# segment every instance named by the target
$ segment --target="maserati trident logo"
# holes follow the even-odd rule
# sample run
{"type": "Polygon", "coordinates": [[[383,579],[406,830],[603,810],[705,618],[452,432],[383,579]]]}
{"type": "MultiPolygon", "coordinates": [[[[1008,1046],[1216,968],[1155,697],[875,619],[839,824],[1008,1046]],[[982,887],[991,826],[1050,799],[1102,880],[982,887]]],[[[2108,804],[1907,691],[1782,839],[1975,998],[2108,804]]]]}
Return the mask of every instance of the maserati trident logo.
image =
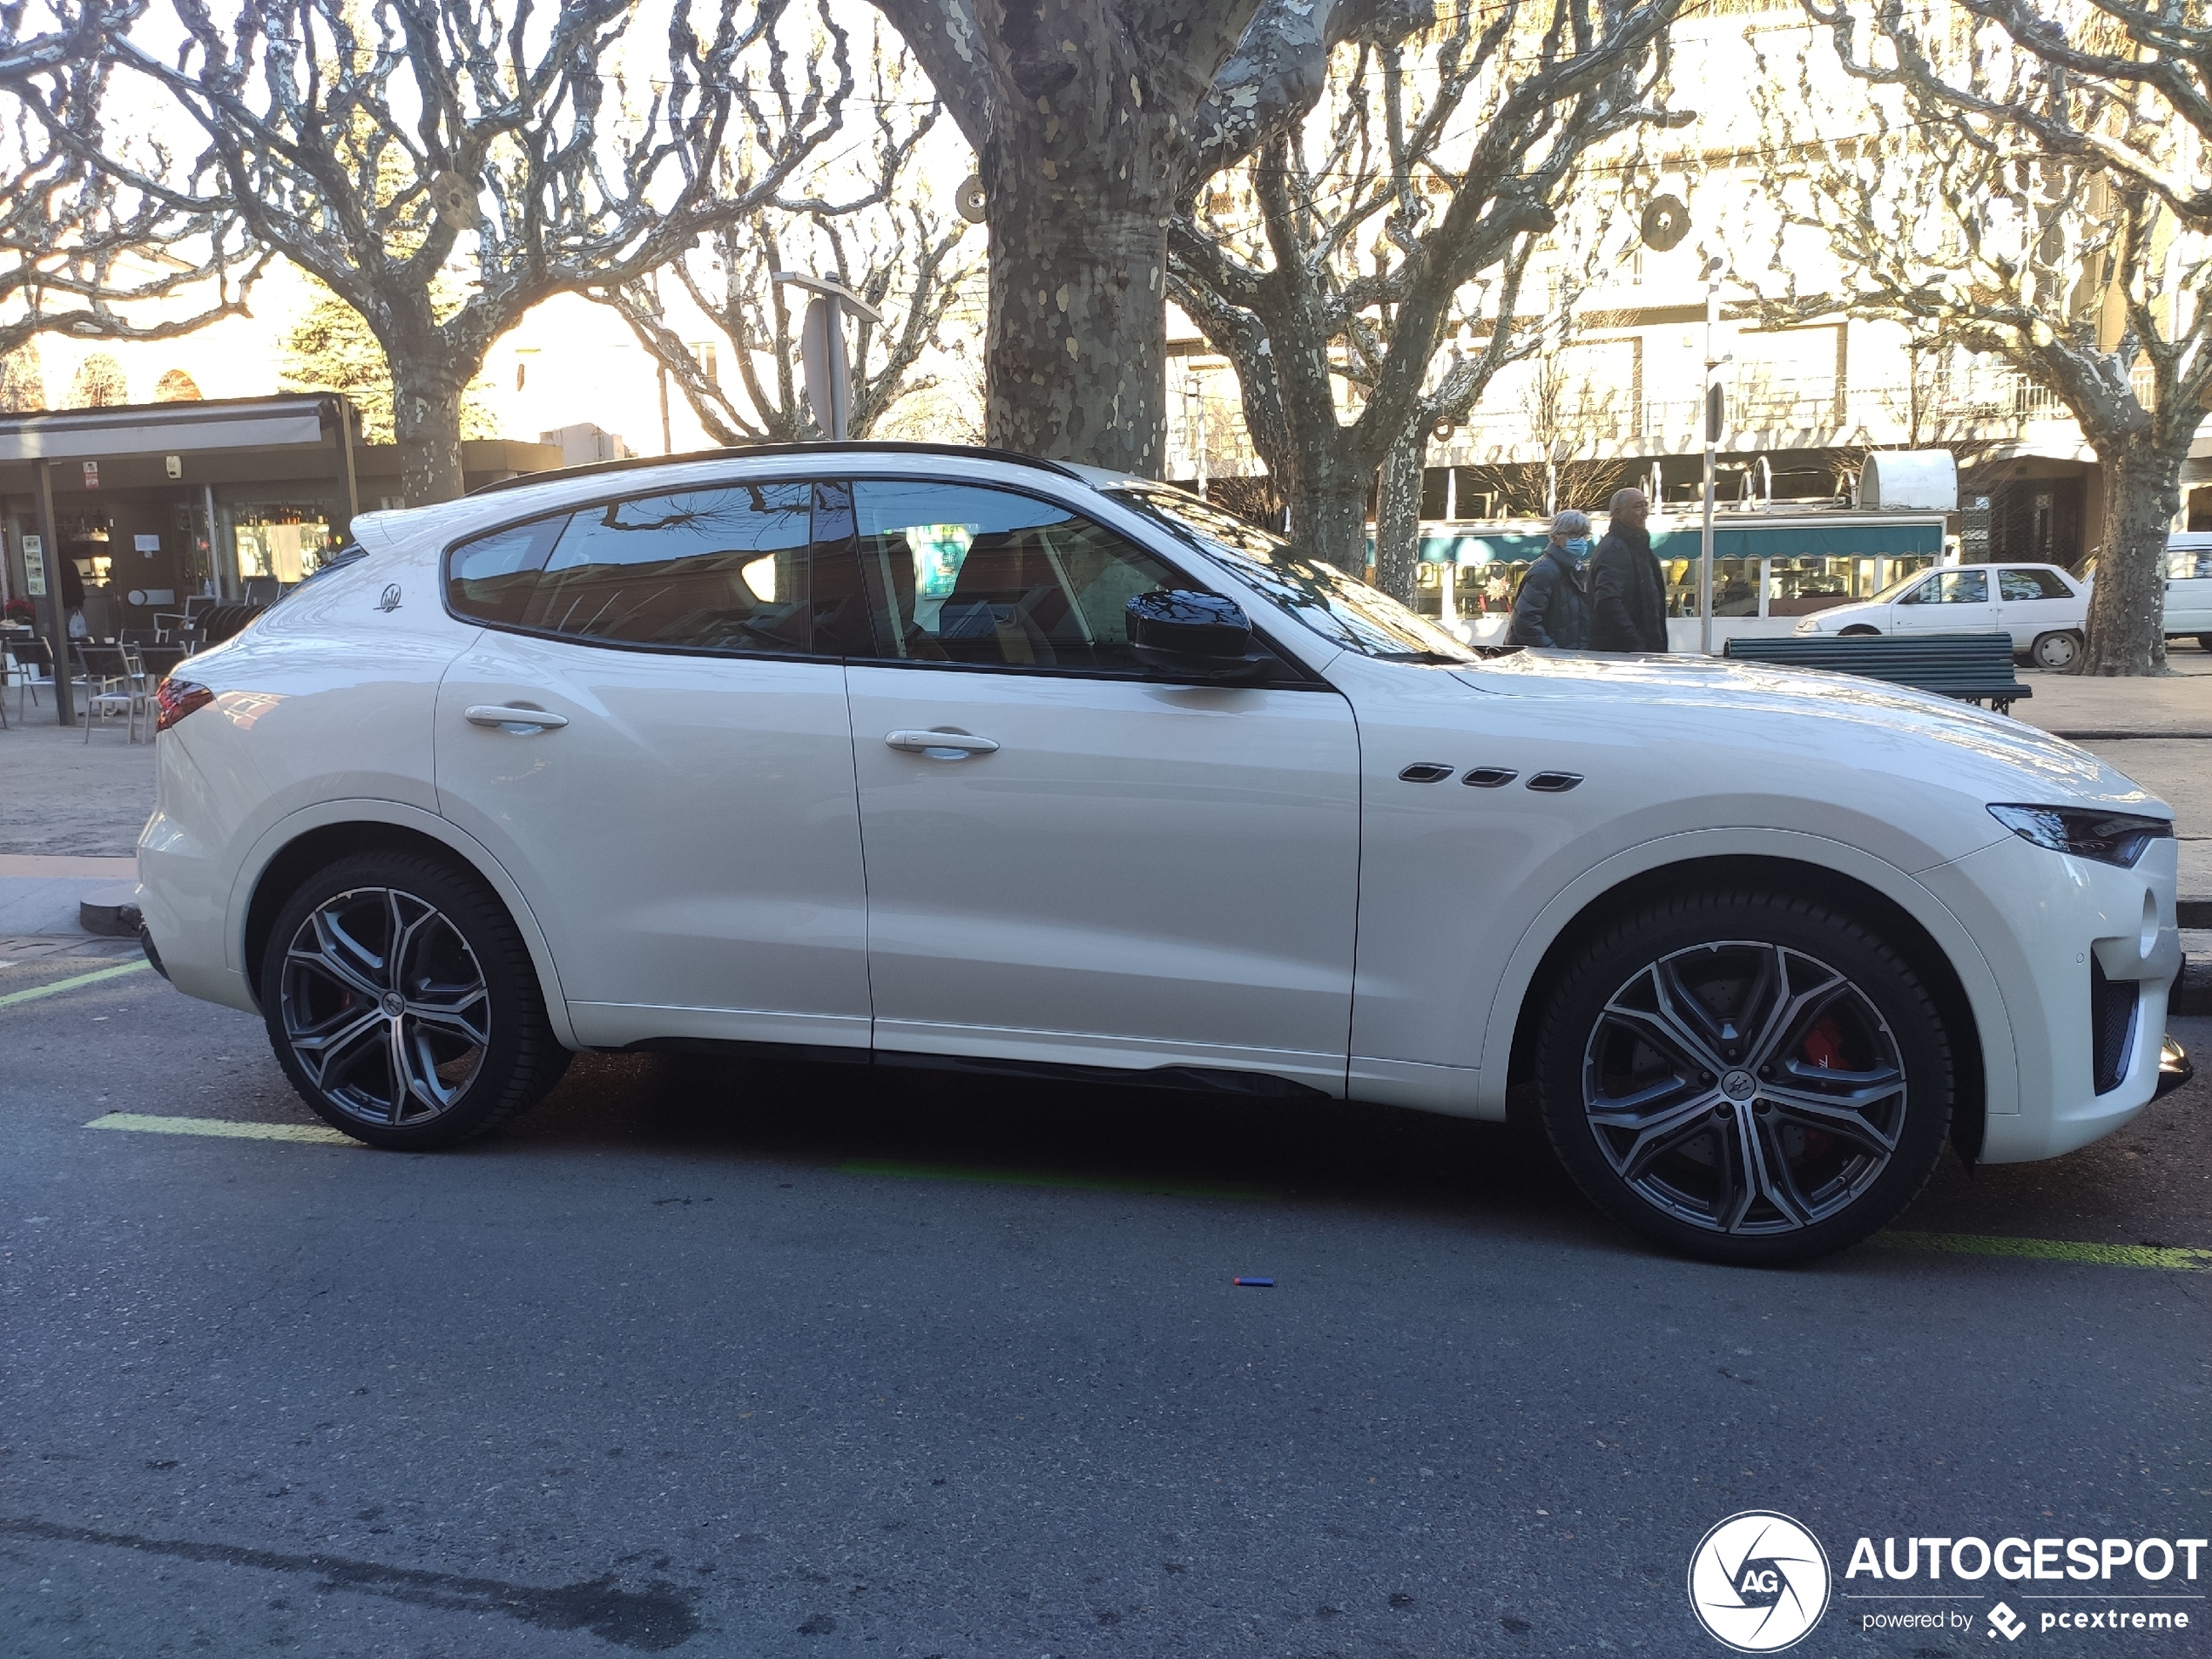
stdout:
{"type": "Polygon", "coordinates": [[[384,588],[375,608],[381,612],[390,612],[400,607],[401,601],[401,589],[398,583],[390,583],[384,588]]]}
{"type": "Polygon", "coordinates": [[[1694,1551],[1689,1575],[1689,1595],[1694,1613],[1710,1635],[1737,1652],[1764,1654],[1786,1649],[1808,1634],[1825,1612],[1831,1593],[1831,1570],[1823,1548],[1808,1530],[1791,1518],[1773,1512],[1750,1511],[1730,1516],[1710,1530],[1694,1551]]]}

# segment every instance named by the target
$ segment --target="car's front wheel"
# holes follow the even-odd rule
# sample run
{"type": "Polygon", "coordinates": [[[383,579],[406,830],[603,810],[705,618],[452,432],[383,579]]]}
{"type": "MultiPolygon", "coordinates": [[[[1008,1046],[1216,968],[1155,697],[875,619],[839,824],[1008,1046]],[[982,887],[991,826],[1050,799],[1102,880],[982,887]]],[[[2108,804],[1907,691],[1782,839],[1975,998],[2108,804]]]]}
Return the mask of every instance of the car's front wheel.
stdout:
{"type": "Polygon", "coordinates": [[[1925,1184],[1941,1151],[1952,1110],[1952,1070],[1948,1038],[1932,998],[1905,959],[1865,927],[1817,905],[1759,892],[1689,896],[1638,912],[1588,945],[1561,980],[1542,1035],[1538,1076],[1548,1135],[1585,1194],[1619,1220],[1672,1249],[1715,1261],[1775,1265],[1806,1261],[1858,1241],[1893,1217],[1925,1184]]]}
{"type": "Polygon", "coordinates": [[[2079,657],[2082,642],[2077,633],[2068,631],[2047,633],[2035,638],[2030,649],[2030,657],[2036,665],[2043,669],[2056,671],[2070,668],[2079,657]]]}
{"type": "Polygon", "coordinates": [[[553,1037],[528,952],[503,905],[479,880],[438,860],[405,853],[368,853],[339,860],[300,886],[278,915],[261,967],[261,1001],[271,1042],[292,1083],[307,1104],[333,1125],[376,1147],[421,1150],[452,1146],[492,1130],[532,1104],[557,1082],[570,1057],[553,1037]]]}
{"type": "Polygon", "coordinates": [[[1879,637],[1879,630],[1873,626],[1866,624],[1852,624],[1841,629],[1838,634],[1841,637],[1879,637]]]}

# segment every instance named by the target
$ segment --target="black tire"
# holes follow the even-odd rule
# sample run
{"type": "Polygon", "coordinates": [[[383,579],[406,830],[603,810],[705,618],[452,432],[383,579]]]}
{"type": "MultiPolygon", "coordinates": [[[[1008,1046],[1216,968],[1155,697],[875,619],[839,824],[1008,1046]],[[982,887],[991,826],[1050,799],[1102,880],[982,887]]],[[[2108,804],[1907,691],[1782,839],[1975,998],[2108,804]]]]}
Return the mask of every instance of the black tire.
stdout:
{"type": "Polygon", "coordinates": [[[2037,637],[2032,643],[2028,655],[2036,666],[2052,671],[2063,671],[2072,667],[2080,656],[2084,643],[2080,634],[2073,631],[2058,631],[2037,637]]]}
{"type": "Polygon", "coordinates": [[[562,1076],[570,1055],[553,1037],[529,954],[502,903],[474,875],[431,857],[374,851],[341,859],[307,879],[286,902],[271,933],[261,970],[261,1007],[275,1054],[300,1096],[327,1123],[367,1143],[388,1150],[426,1150],[455,1146],[494,1130],[537,1102],[562,1076]]]}
{"type": "Polygon", "coordinates": [[[1854,624],[1844,627],[1838,631],[1838,637],[1879,637],[1879,630],[1871,625],[1864,624],[1854,624]]]}
{"type": "Polygon", "coordinates": [[[1685,896],[1634,913],[1587,947],[1563,975],[1547,1015],[1538,1062],[1545,1128],[1558,1156],[1587,1197],[1616,1219],[1669,1249],[1712,1262],[1784,1266],[1812,1259],[1858,1242],[1895,1217],[1925,1185],[1940,1157],[1951,1119],[1953,1074],[1949,1040],[1932,999],[1903,957],[1866,927],[1809,901],[1746,891],[1685,896]],[[1663,983],[1682,1017],[1671,1024],[1656,1012],[1663,983]],[[1830,1071],[1862,1080],[1848,1089],[1827,1081],[1830,1071]],[[1750,1033],[1741,1038],[1723,1017],[1732,1011],[1750,1033]]]}
{"type": "Polygon", "coordinates": [[[2212,634],[2201,634],[2196,637],[2196,642],[2201,649],[2209,652],[2212,652],[2212,634]]]}

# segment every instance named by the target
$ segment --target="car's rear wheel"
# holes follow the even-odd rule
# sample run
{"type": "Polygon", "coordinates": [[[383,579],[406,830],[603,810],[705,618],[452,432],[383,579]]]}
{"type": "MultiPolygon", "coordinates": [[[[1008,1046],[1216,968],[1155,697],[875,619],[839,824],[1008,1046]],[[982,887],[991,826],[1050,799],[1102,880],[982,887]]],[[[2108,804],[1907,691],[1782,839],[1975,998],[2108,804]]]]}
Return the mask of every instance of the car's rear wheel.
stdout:
{"type": "Polygon", "coordinates": [[[528,952],[503,905],[475,877],[425,856],[371,852],[339,860],[300,885],[277,917],[262,966],[261,1001],[273,1046],[293,1085],[314,1110],[343,1131],[377,1147],[419,1150],[452,1146],[492,1130],[535,1103],[557,1082],[570,1057],[553,1037],[528,952]]]}
{"type": "Polygon", "coordinates": [[[2080,636],[2074,631],[2065,631],[2043,634],[2035,638],[2030,649],[2030,657],[2036,665],[2046,670],[2058,671],[2070,668],[2079,657],[2082,643],[2080,636]]]}
{"type": "Polygon", "coordinates": [[[1817,905],[1755,891],[1687,897],[1635,914],[1588,946],[1562,977],[1543,1031],[1538,1075],[1547,1132],[1565,1165],[1588,1197],[1619,1220],[1670,1248],[1712,1261],[1784,1265],[1814,1258],[1860,1240],[1895,1216],[1924,1185],[1939,1157],[1950,1120],[1953,1076],[1948,1039],[1932,1001],[1904,958],[1868,929],[1817,905]]]}
{"type": "Polygon", "coordinates": [[[2201,649],[2212,653],[2212,633],[2196,635],[2196,642],[2201,649]]]}

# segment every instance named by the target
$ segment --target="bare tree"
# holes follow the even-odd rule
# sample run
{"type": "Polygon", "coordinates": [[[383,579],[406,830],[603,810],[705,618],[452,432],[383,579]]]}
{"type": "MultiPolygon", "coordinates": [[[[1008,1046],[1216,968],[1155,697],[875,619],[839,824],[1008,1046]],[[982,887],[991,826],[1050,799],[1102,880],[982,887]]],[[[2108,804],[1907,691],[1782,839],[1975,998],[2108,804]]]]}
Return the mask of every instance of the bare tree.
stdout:
{"type": "MultiPolygon", "coordinates": [[[[60,4],[44,19],[53,27],[26,34],[24,0],[10,0],[0,7],[0,91],[8,94],[0,124],[0,302],[9,315],[0,325],[0,356],[44,332],[109,341],[172,339],[245,310],[247,294],[267,260],[243,246],[236,217],[220,204],[186,207],[121,184],[87,158],[111,141],[102,118],[110,71],[99,51],[103,30],[125,24],[143,10],[144,0],[60,4]]],[[[174,165],[163,148],[139,137],[115,140],[139,165],[158,176],[174,165]]]]}
{"type": "Polygon", "coordinates": [[[832,80],[812,57],[798,86],[786,74],[790,53],[779,30],[792,0],[674,0],[662,65],[626,60],[631,0],[571,0],[543,17],[525,0],[257,0],[226,26],[202,0],[172,0],[185,40],[172,62],[132,32],[110,33],[110,53],[144,85],[162,88],[205,133],[211,149],[185,190],[145,174],[110,152],[102,159],[120,182],[184,206],[233,201],[254,239],[310,272],[368,321],[391,366],[405,499],[420,503],[460,494],[462,397],[494,341],[547,297],[631,280],[778,195],[800,162],[837,127],[851,79],[844,33],[824,0],[805,22],[831,40],[832,80]],[[741,90],[765,118],[746,134],[743,166],[709,175],[686,161],[736,150],[724,142],[741,90]]]}
{"type": "Polygon", "coordinates": [[[1604,453],[1630,430],[1636,417],[1632,388],[1605,381],[1585,364],[1561,331],[1543,329],[1549,337],[1527,361],[1528,370],[1518,403],[1529,443],[1542,457],[1533,462],[1487,464],[1474,469],[1478,484],[1498,496],[1501,516],[1544,517],[1569,506],[1592,511],[1607,499],[1635,464],[1604,453]]]}
{"type": "Polygon", "coordinates": [[[710,435],[721,444],[819,437],[822,427],[793,381],[798,330],[775,273],[795,268],[833,273],[886,317],[882,327],[858,318],[850,357],[849,435],[865,439],[904,397],[928,392],[939,383],[927,364],[943,346],[947,316],[981,267],[961,252],[970,224],[954,212],[938,207],[920,178],[942,106],[915,96],[915,76],[904,58],[890,58],[879,37],[871,54],[871,88],[875,123],[866,167],[858,168],[842,201],[819,196],[795,209],[767,204],[712,232],[703,248],[685,250],[667,268],[623,287],[594,293],[622,314],[644,347],[671,376],[710,435]],[[709,344],[689,340],[671,317],[662,293],[662,279],[671,279],[720,337],[709,344]]]}
{"type": "Polygon", "coordinates": [[[1659,109],[1666,33],[1679,0],[1601,7],[1584,0],[1506,0],[1409,35],[1384,35],[1342,48],[1339,76],[1325,103],[1301,125],[1268,138],[1243,173],[1250,201],[1178,216],[1170,239],[1172,293],[1238,370],[1252,442],[1288,498],[1291,534],[1357,570],[1369,489],[1377,488],[1377,583],[1404,599],[1413,594],[1420,482],[1429,435],[1439,423],[1462,420],[1499,368],[1537,343],[1513,323],[1528,263],[1593,147],[1638,125],[1684,121],[1659,109]],[[1483,350],[1438,365],[1447,333],[1480,320],[1467,310],[1470,280],[1493,266],[1498,273],[1483,350]]]}
{"type": "Polygon", "coordinates": [[[985,198],[991,274],[986,349],[989,442],[1004,447],[1157,475],[1164,460],[1167,233],[1170,218],[1199,185],[1303,114],[1319,93],[1331,48],[1386,18],[1399,33],[1431,11],[1434,0],[873,0],[906,39],[975,152],[985,198]]]}
{"type": "MultiPolygon", "coordinates": [[[[2106,675],[2163,672],[2163,543],[2180,507],[2180,475],[2212,388],[2212,246],[2185,230],[2167,199],[2133,172],[2113,171],[2099,156],[2047,150],[2042,131],[2102,119],[2115,104],[2110,90],[2051,72],[2036,55],[2007,49],[1993,25],[1973,21],[1936,40],[1921,34],[1891,4],[1878,15],[1895,60],[1914,65],[1909,73],[1861,72],[1872,91],[1839,113],[1814,49],[1758,98],[1776,148],[1764,174],[1779,227],[1764,285],[1770,314],[1801,318],[1845,312],[1902,322],[1923,341],[1938,339],[1995,357],[2063,402],[2104,465],[2104,510],[2087,649],[2075,671],[2106,675]],[[1834,261],[1824,274],[1798,239],[1814,231],[1834,261]]],[[[1852,51],[1852,30],[1833,12],[1831,37],[1852,51]]]]}

